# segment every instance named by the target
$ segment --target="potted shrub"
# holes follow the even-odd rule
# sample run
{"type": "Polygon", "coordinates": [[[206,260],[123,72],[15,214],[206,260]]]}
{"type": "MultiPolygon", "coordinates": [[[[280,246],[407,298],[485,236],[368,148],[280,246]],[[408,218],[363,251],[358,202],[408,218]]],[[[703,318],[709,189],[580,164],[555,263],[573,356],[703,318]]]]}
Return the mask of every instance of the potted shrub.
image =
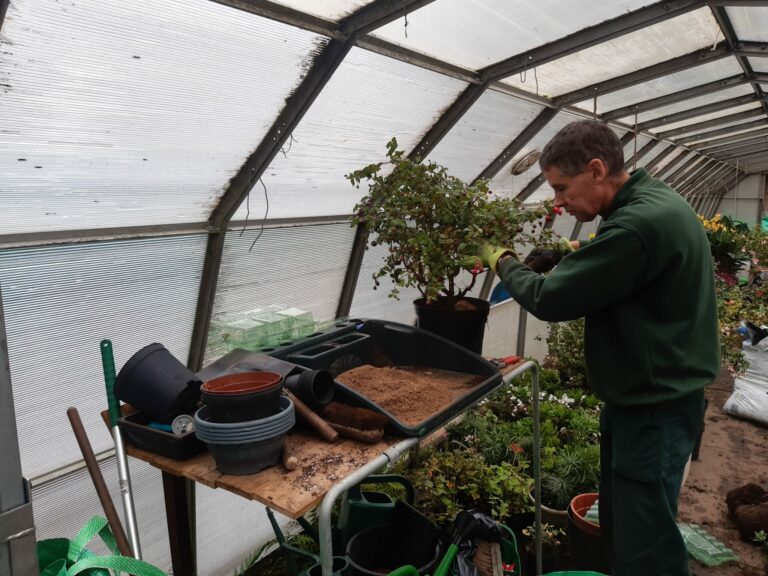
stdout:
{"type": "MultiPolygon", "coordinates": [[[[561,527],[554,526],[547,523],[542,523],[541,528],[542,554],[542,568],[544,573],[554,572],[563,568],[563,563],[561,560],[561,547],[564,542],[565,532],[561,527]]],[[[536,561],[535,548],[536,530],[535,525],[530,525],[523,530],[523,534],[526,540],[523,546],[523,565],[525,574],[536,575],[536,561]]]]}
{"type": "Polygon", "coordinates": [[[393,138],[387,145],[387,161],[369,165],[346,176],[354,186],[368,184],[368,192],[354,208],[353,225],[364,224],[371,235],[370,245],[386,245],[388,250],[381,268],[373,274],[374,287],[378,287],[380,278],[388,276],[394,284],[390,296],[397,298],[400,288],[416,287],[422,296],[415,303],[419,327],[439,333],[480,354],[485,321],[489,306],[487,302],[467,296],[483,269],[478,257],[485,243],[512,247],[516,244],[530,243],[541,233],[540,243],[550,238],[550,230],[544,230],[543,222],[550,209],[549,204],[526,209],[519,200],[499,197],[491,192],[485,179],[468,184],[448,174],[447,169],[433,162],[408,158],[393,138]],[[446,313],[451,314],[442,333],[443,318],[446,313]]]}

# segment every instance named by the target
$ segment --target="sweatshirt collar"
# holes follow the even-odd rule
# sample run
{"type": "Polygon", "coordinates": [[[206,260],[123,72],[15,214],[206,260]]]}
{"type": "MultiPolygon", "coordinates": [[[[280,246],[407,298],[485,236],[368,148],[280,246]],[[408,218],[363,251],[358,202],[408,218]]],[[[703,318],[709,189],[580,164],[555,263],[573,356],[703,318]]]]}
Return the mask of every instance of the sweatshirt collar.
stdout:
{"type": "Polygon", "coordinates": [[[631,173],[630,178],[620,187],[611,203],[605,216],[606,218],[614,212],[628,203],[632,196],[633,188],[638,184],[651,178],[645,168],[641,168],[631,173]]]}

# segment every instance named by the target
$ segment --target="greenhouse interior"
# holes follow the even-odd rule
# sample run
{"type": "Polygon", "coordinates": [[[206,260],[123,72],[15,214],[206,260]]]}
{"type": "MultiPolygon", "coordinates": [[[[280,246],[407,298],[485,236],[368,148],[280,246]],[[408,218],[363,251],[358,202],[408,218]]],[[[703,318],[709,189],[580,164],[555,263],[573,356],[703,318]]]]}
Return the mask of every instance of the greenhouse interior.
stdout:
{"type": "MultiPolygon", "coordinates": [[[[768,573],[768,338],[768,294],[768,217],[764,203],[768,165],[768,1],[731,0],[0,0],[0,361],[0,575],[69,574],[203,575],[480,574],[638,574],[755,575],[768,573]],[[663,448],[681,458],[658,549],[637,561],[662,566],[667,533],[683,553],[677,567],[631,572],[624,509],[619,430],[613,430],[613,457],[601,418],[627,421],[596,387],[603,366],[623,362],[592,344],[615,307],[616,340],[651,338],[619,324],[650,319],[668,336],[648,362],[679,362],[668,371],[705,405],[681,445],[663,448]],[[631,269],[654,269],[654,249],[616,223],[631,208],[603,205],[587,217],[570,207],[557,175],[623,195],[632,182],[647,182],[681,220],[637,214],[646,227],[668,227],[657,253],[695,244],[706,259],[667,264],[654,283],[631,269]],[[606,312],[599,307],[545,308],[548,290],[613,239],[624,265],[593,267],[572,299],[603,298],[625,288],[606,312]],[[602,156],[588,155],[576,175],[557,162],[555,143],[574,123],[597,132],[623,154],[615,171],[602,156]],[[546,270],[532,266],[546,252],[555,259],[546,270]],[[625,311],[633,298],[654,312],[625,311]],[[613,479],[610,494],[600,458],[613,479]],[[464,317],[444,318],[453,305],[464,317]]],[[[615,380],[641,378],[628,363],[615,380]]]]}

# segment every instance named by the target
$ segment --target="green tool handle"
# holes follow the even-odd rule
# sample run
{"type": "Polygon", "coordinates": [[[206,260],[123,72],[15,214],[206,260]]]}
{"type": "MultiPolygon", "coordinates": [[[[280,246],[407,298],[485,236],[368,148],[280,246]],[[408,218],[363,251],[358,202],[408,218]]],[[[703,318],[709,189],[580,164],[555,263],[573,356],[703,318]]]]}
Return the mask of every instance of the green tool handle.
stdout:
{"type": "Polygon", "coordinates": [[[109,410],[110,424],[113,428],[116,424],[121,414],[119,401],[114,394],[114,386],[116,378],[116,374],[113,355],[112,344],[110,340],[106,339],[101,341],[100,345],[102,364],[105,382],[109,410]]]}
{"type": "Polygon", "coordinates": [[[459,550],[459,546],[455,544],[451,543],[437,568],[436,568],[432,576],[449,576],[451,573],[451,569],[459,550]]]}

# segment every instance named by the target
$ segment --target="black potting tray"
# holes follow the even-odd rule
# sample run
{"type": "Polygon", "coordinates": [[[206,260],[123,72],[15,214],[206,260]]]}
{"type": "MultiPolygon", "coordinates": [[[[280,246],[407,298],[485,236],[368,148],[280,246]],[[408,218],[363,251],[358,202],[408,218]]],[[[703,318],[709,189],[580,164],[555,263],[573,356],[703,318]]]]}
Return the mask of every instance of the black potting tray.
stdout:
{"type": "Polygon", "coordinates": [[[126,440],[132,445],[139,449],[180,461],[186,460],[205,450],[207,445],[196,437],[194,431],[189,431],[178,435],[148,426],[152,419],[139,411],[119,418],[118,423],[126,440]]]}
{"type": "Polygon", "coordinates": [[[397,366],[420,366],[486,377],[482,382],[444,408],[416,425],[407,425],[363,395],[337,381],[334,399],[353,405],[366,407],[385,414],[396,431],[407,436],[424,436],[440,427],[493,390],[501,385],[502,379],[498,368],[480,356],[446,339],[415,327],[383,320],[355,319],[344,322],[340,322],[332,329],[274,347],[260,350],[271,356],[312,369],[327,369],[334,375],[363,364],[382,366],[388,361],[397,366]]]}

